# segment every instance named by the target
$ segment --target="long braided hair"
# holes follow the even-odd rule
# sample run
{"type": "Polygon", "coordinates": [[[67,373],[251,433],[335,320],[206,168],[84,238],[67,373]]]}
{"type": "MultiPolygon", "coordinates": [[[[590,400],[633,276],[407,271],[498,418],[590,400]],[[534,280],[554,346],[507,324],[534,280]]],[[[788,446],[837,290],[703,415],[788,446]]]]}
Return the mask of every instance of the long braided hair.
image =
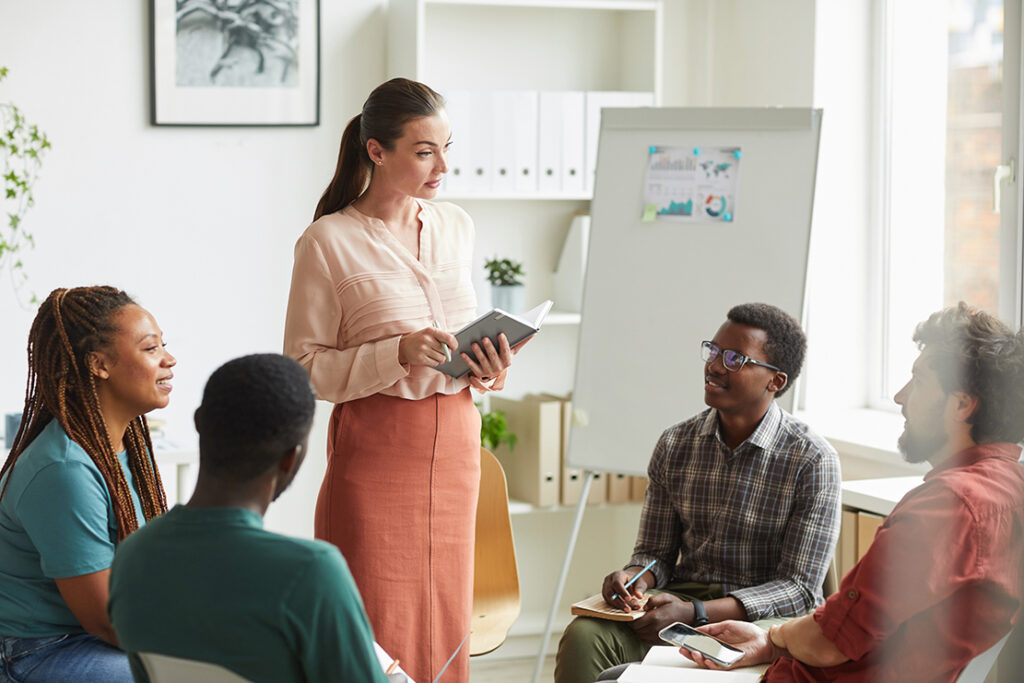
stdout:
{"type": "MultiPolygon", "coordinates": [[[[111,495],[118,529],[118,539],[122,540],[139,526],[128,482],[121,467],[101,411],[94,377],[89,366],[89,353],[109,347],[118,330],[112,319],[119,310],[135,303],[126,292],[108,286],[55,289],[41,305],[30,331],[28,346],[28,376],[23,416],[10,453],[0,472],[0,478],[7,474],[0,496],[5,492],[11,471],[22,452],[55,417],[71,439],[85,450],[101,474],[111,495]]],[[[167,505],[159,475],[152,455],[153,451],[146,419],[140,415],[131,421],[124,435],[130,470],[138,488],[142,510],[147,520],[166,511],[167,505]]]]}

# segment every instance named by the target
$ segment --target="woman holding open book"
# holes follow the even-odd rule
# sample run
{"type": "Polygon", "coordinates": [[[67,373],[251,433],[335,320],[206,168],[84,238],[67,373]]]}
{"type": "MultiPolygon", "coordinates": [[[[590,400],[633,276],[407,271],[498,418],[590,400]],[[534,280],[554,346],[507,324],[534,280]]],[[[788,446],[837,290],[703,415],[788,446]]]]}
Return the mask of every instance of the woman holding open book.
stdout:
{"type": "MultiPolygon", "coordinates": [[[[503,336],[497,348],[487,340],[467,355],[451,333],[474,319],[477,303],[471,281],[474,229],[470,217],[457,205],[431,202],[446,172],[451,133],[441,96],[422,83],[396,78],[377,87],[343,132],[336,173],[315,210],[314,221],[297,241],[283,349],[307,368],[319,398],[335,403],[328,432],[328,469],[316,504],[315,535],[338,546],[348,561],[379,642],[415,680],[431,681],[470,632],[474,525],[479,481],[480,418],[468,388],[483,392],[502,389],[514,351],[503,336]],[[433,369],[452,353],[460,353],[471,369],[468,379],[455,380],[433,369]]],[[[468,681],[468,648],[463,647],[451,665],[451,680],[468,681]]]]}

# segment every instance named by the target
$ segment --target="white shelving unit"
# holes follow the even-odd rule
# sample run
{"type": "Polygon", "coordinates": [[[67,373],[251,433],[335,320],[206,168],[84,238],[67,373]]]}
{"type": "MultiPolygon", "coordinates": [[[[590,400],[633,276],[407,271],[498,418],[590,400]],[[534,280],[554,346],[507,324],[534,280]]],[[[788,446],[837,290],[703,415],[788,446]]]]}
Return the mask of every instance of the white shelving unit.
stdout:
{"type": "Polygon", "coordinates": [[[662,85],[662,6],[657,0],[391,0],[389,7],[389,74],[421,80],[442,92],[447,89],[496,90],[589,90],[654,92],[658,103],[662,85]]]}
{"type": "MultiPolygon", "coordinates": [[[[658,0],[389,0],[388,76],[420,80],[440,92],[549,91],[653,92],[655,105],[660,103],[662,88],[662,2],[658,0]]],[[[479,255],[508,257],[524,262],[528,303],[553,297],[553,271],[574,214],[589,212],[589,192],[473,192],[455,189],[438,197],[462,205],[475,220],[479,255]]],[[[514,503],[513,529],[517,540],[523,611],[511,634],[511,641],[493,656],[535,655],[572,519],[572,508],[540,508],[514,503]]],[[[565,623],[569,620],[569,604],[596,591],[606,573],[619,566],[632,546],[639,516],[639,504],[595,505],[581,533],[581,541],[563,598],[565,623]]],[[[542,331],[518,356],[505,395],[546,392],[564,394],[572,390],[580,314],[552,311],[542,331]]],[[[483,296],[482,257],[474,268],[474,280],[483,296]]],[[[465,153],[459,146],[459,120],[452,120],[456,154],[465,153]]]]}

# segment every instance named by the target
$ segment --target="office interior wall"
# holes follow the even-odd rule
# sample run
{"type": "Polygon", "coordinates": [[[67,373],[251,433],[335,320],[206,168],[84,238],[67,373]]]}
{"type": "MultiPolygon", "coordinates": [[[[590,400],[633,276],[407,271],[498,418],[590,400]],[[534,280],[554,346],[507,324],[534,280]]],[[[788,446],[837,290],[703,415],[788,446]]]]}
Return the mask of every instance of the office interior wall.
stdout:
{"type": "MultiPolygon", "coordinates": [[[[53,141],[36,188],[36,206],[27,213],[24,224],[36,234],[36,248],[23,254],[29,287],[42,297],[56,286],[109,283],[124,287],[154,314],[178,363],[171,406],[162,412],[171,435],[187,442],[192,436],[191,416],[206,378],[222,361],[247,352],[280,350],[294,240],[310,221],[314,206],[332,173],[342,126],[385,72],[385,1],[322,2],[321,125],[317,127],[245,128],[154,127],[149,124],[149,3],[111,0],[24,3],[5,0],[0,6],[0,62],[11,70],[0,90],[0,100],[15,102],[53,141]]],[[[21,307],[14,299],[5,272],[0,293],[0,412],[20,411],[24,398],[25,344],[35,307],[21,307]]]]}
{"type": "MultiPolygon", "coordinates": [[[[333,171],[341,129],[386,72],[387,0],[321,1],[321,126],[308,128],[200,128],[154,127],[149,124],[149,2],[51,0],[30,3],[1,0],[0,5],[0,61],[11,73],[0,86],[0,100],[17,102],[29,119],[47,132],[53,144],[36,187],[37,204],[24,219],[36,234],[36,248],[23,254],[29,289],[43,297],[56,286],[109,283],[124,287],[154,314],[178,363],[170,408],[161,411],[171,438],[187,445],[194,439],[191,418],[207,376],[225,360],[248,352],[280,350],[293,242],[309,221],[316,202],[333,171]]],[[[665,3],[665,80],[664,105],[810,105],[814,7],[812,0],[670,0],[665,3]]],[[[524,260],[553,267],[572,214],[586,203],[566,203],[561,224],[540,219],[536,206],[467,201],[478,225],[478,257],[518,249],[524,260]]],[[[25,345],[35,306],[18,304],[6,279],[0,286],[0,412],[20,411],[24,399],[25,345]]],[[[321,453],[312,453],[292,490],[278,504],[267,526],[306,536],[324,463],[321,453]]],[[[527,296],[543,295],[551,273],[538,273],[527,296]]]]}

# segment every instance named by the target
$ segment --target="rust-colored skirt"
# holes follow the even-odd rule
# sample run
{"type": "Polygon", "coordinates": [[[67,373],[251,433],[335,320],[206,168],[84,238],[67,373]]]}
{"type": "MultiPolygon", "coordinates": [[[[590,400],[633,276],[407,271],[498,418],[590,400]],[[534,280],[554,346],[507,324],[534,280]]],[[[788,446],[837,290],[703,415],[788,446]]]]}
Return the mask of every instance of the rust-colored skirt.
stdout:
{"type": "MultiPolygon", "coordinates": [[[[335,544],[345,557],[362,596],[376,639],[414,680],[430,683],[471,629],[475,518],[480,476],[480,418],[467,389],[455,395],[436,395],[416,401],[379,394],[334,406],[328,434],[328,467],[316,505],[315,536],[335,544]]],[[[469,678],[468,640],[441,679],[445,683],[466,682],[469,678]]]]}

